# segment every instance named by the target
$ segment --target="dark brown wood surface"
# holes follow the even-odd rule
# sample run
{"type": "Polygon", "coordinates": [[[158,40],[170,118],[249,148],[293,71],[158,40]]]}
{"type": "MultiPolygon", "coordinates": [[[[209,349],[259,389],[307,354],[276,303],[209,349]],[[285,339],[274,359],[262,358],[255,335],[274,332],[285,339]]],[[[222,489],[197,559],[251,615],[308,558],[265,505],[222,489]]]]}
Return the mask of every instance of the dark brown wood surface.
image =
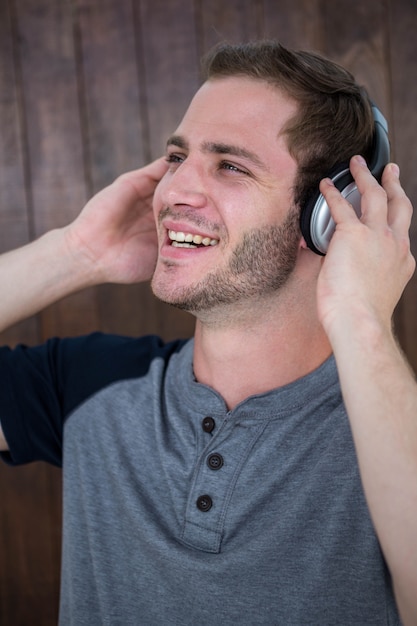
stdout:
{"type": "MultiPolygon", "coordinates": [[[[278,38],[287,46],[319,50],[349,68],[367,87],[390,121],[393,156],[399,163],[405,188],[417,205],[417,39],[417,3],[412,0],[228,0],[0,0],[0,252],[22,245],[48,230],[70,222],[90,196],[126,170],[138,167],[161,154],[167,136],[174,130],[200,80],[199,58],[215,43],[225,39],[235,42],[265,36],[278,38]]],[[[49,626],[57,623],[61,534],[61,471],[41,464],[14,469],[0,464],[0,624],[49,626]]],[[[193,318],[154,300],[148,285],[130,286],[105,285],[70,297],[1,334],[0,343],[12,345],[22,342],[33,345],[52,335],[75,335],[97,329],[134,335],[156,333],[167,339],[193,334],[193,318]]],[[[417,276],[407,288],[395,314],[398,337],[413,367],[417,371],[417,276]]],[[[413,219],[412,247],[417,254],[417,218],[413,219]]]]}

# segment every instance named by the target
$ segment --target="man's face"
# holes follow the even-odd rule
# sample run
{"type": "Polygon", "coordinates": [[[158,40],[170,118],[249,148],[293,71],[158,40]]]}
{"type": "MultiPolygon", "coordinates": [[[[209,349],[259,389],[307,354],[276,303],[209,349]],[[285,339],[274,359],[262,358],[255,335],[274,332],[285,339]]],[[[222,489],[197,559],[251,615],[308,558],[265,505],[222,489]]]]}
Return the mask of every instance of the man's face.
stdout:
{"type": "Polygon", "coordinates": [[[217,307],[255,299],[276,291],[285,284],[295,265],[300,237],[298,226],[298,213],[292,205],[292,190],[297,164],[289,154],[281,131],[287,121],[296,111],[295,103],[266,82],[239,77],[210,80],[198,91],[176,132],[167,142],[167,157],[170,167],[158,186],[154,198],[154,209],[159,239],[159,256],[152,283],[154,293],[163,300],[197,314],[217,307]]]}

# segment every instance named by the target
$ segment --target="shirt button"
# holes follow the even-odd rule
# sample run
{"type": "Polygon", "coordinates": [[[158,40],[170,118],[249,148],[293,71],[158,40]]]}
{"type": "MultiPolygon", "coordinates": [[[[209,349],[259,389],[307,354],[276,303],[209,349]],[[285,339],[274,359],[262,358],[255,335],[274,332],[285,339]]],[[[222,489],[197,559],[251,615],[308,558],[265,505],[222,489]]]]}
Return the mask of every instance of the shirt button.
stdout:
{"type": "Polygon", "coordinates": [[[211,433],[214,430],[215,426],[215,422],[213,418],[211,417],[205,417],[202,422],[202,426],[203,430],[207,433],[211,433]]]}
{"type": "Polygon", "coordinates": [[[212,453],[207,459],[207,464],[210,469],[214,470],[218,470],[223,466],[224,460],[223,462],[223,458],[220,454],[216,453],[212,453]]]}
{"type": "Polygon", "coordinates": [[[208,495],[202,495],[197,499],[196,504],[198,509],[202,512],[208,512],[212,507],[213,503],[212,498],[208,495]]]}

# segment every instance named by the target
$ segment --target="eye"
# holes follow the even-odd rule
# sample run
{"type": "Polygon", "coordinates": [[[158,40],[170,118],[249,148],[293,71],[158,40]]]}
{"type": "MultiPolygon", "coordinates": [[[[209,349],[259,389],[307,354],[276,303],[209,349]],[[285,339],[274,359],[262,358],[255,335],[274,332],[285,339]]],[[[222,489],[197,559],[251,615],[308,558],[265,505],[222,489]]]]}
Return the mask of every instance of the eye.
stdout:
{"type": "Polygon", "coordinates": [[[184,161],[185,157],[185,156],[177,154],[178,153],[171,153],[166,156],[166,159],[167,163],[176,165],[180,164],[184,161]]]}
{"type": "Polygon", "coordinates": [[[220,170],[221,169],[240,174],[248,175],[249,173],[245,170],[237,166],[232,163],[226,161],[222,161],[219,165],[220,170]]]}

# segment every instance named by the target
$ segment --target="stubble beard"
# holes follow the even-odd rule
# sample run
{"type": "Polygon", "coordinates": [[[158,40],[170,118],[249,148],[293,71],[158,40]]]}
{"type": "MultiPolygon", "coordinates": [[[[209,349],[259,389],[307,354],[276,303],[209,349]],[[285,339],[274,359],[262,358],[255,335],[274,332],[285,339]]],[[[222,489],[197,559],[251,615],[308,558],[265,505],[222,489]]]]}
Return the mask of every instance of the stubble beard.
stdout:
{"type": "Polygon", "coordinates": [[[245,233],[240,243],[236,246],[228,263],[224,268],[215,268],[204,276],[198,283],[172,291],[165,283],[161,285],[158,281],[153,279],[152,286],[155,295],[164,302],[198,316],[223,307],[239,304],[248,300],[259,299],[277,292],[286,284],[295,267],[301,234],[299,226],[299,212],[293,207],[282,224],[255,229],[245,233]]]}

